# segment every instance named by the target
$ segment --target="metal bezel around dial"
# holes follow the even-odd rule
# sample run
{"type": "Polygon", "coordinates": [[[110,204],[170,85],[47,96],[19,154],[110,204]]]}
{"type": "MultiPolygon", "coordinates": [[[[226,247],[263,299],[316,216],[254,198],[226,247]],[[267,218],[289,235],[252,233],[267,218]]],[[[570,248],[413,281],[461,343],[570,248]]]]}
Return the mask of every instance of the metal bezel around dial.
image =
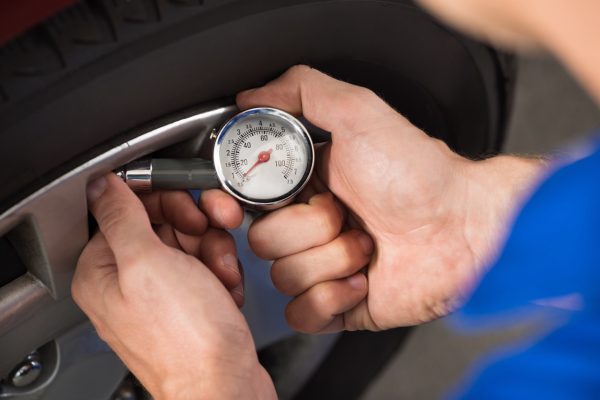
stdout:
{"type": "Polygon", "coordinates": [[[267,107],[259,107],[246,110],[237,114],[224,124],[217,134],[216,140],[213,152],[213,159],[217,176],[224,190],[226,191],[248,207],[260,210],[270,210],[278,208],[290,203],[293,199],[307,184],[314,168],[314,163],[315,155],[313,142],[305,126],[297,119],[293,116],[281,110],[267,107]],[[225,176],[220,154],[222,145],[225,138],[236,125],[245,119],[258,115],[264,115],[265,120],[283,120],[294,128],[294,134],[300,135],[307,145],[306,154],[306,169],[302,177],[294,187],[286,193],[276,198],[262,199],[251,198],[238,191],[225,176]]]}

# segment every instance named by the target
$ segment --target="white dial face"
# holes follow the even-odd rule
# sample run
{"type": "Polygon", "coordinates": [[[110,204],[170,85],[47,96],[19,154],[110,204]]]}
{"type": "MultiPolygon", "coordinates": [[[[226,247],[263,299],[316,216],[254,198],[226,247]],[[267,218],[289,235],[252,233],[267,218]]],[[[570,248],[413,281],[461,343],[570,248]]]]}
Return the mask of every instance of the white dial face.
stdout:
{"type": "Polygon", "coordinates": [[[272,109],[254,109],[242,113],[232,119],[223,129],[217,140],[218,149],[216,154],[219,164],[217,170],[224,185],[245,200],[261,203],[274,202],[290,196],[304,184],[312,167],[313,155],[312,144],[301,126],[293,117],[272,109]]]}

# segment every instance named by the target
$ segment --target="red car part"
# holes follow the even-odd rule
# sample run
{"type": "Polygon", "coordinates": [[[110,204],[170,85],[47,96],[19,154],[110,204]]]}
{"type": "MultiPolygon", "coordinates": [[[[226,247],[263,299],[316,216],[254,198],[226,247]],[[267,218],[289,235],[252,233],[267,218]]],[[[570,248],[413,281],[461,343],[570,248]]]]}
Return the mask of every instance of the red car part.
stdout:
{"type": "Polygon", "coordinates": [[[0,1],[0,46],[22,33],[36,24],[55,14],[64,8],[74,3],[77,0],[22,0],[14,1],[0,1]]]}

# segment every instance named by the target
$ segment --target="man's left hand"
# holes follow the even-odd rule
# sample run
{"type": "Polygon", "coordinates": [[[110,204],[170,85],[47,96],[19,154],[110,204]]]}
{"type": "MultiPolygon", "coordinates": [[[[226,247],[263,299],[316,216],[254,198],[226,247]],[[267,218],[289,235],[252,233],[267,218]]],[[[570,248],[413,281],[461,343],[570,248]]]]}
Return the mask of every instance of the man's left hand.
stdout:
{"type": "Polygon", "coordinates": [[[92,183],[88,188],[88,206],[98,222],[100,230],[91,240],[80,257],[72,286],[73,298],[90,319],[101,338],[105,340],[156,399],[241,398],[274,398],[275,394],[271,380],[258,361],[254,345],[247,323],[236,305],[243,303],[242,279],[238,267],[235,247],[232,237],[222,228],[234,228],[241,224],[243,213],[234,199],[219,191],[204,192],[201,202],[202,214],[186,192],[157,193],[143,197],[143,202],[122,182],[111,174],[92,183]]]}

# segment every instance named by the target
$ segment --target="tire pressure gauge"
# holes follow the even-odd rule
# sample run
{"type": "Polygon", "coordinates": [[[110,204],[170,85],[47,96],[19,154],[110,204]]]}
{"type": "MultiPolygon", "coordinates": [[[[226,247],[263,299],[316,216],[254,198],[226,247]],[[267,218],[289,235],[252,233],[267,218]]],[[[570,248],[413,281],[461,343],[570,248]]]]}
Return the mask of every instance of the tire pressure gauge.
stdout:
{"type": "Polygon", "coordinates": [[[240,113],[227,122],[218,133],[213,155],[217,175],[223,188],[239,200],[249,205],[263,209],[274,208],[288,203],[306,184],[312,172],[314,163],[314,146],[306,128],[295,118],[289,114],[273,108],[254,108],[240,113]]]}
{"type": "Polygon", "coordinates": [[[153,189],[205,189],[218,187],[222,188],[248,207],[261,210],[271,210],[288,204],[306,185],[312,173],[314,165],[314,145],[304,125],[293,116],[283,111],[272,108],[261,107],[247,110],[239,113],[226,122],[217,134],[213,154],[213,161],[194,159],[156,159],[135,161],[116,173],[136,191],[149,191],[153,189]]]}

